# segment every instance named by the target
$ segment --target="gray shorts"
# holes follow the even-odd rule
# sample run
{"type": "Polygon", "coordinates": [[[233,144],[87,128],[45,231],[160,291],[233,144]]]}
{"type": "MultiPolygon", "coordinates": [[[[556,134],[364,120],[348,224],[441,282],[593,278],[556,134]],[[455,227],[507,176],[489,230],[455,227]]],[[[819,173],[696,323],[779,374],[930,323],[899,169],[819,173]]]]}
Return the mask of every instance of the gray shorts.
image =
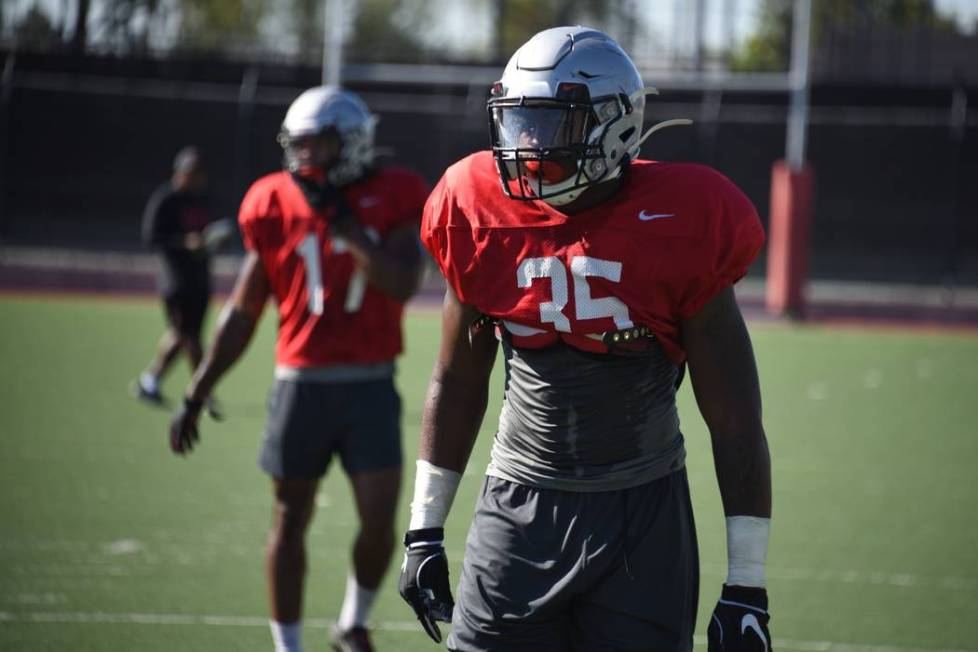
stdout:
{"type": "Polygon", "coordinates": [[[361,382],[331,383],[277,379],[270,392],[267,419],[259,461],[260,468],[275,478],[292,477],[318,478],[324,475],[334,454],[338,454],[344,469],[351,474],[399,466],[402,461],[400,426],[401,402],[391,378],[361,382]]]}
{"type": "Polygon", "coordinates": [[[698,597],[699,577],[697,544],[685,468],[647,484],[618,491],[583,493],[531,488],[493,477],[486,477],[467,540],[448,648],[460,652],[577,652],[663,652],[692,650],[698,597]]]}

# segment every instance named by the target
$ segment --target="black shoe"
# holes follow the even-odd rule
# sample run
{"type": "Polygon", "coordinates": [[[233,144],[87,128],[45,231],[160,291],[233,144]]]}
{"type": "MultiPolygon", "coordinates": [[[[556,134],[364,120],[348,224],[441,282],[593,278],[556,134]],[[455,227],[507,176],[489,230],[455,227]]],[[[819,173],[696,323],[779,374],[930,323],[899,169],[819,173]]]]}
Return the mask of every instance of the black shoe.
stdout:
{"type": "Polygon", "coordinates": [[[334,625],[332,629],[332,647],[337,652],[376,652],[370,640],[368,630],[362,626],[354,627],[348,630],[342,631],[334,625]]]}
{"type": "Polygon", "coordinates": [[[129,392],[133,397],[152,404],[158,406],[164,405],[165,401],[158,388],[152,391],[146,389],[139,378],[138,378],[130,384],[129,392]]]}

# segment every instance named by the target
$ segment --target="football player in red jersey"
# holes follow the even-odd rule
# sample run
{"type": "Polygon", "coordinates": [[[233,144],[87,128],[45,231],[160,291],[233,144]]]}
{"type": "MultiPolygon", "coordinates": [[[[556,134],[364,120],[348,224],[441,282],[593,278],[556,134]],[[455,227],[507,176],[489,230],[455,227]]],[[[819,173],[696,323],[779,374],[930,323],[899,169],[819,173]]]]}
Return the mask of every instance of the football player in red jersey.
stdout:
{"type": "Polygon", "coordinates": [[[421,238],[447,279],[441,348],[429,383],[400,590],[433,640],[441,641],[437,620],[453,623],[447,648],[460,651],[691,651],[699,588],[698,554],[675,394],[687,366],[696,398],[711,435],[718,481],[727,520],[729,573],[707,633],[711,650],[770,650],[765,573],[771,501],[769,453],[762,424],[759,385],[750,338],[731,289],[757,255],[765,238],[753,205],[727,178],[704,166],[638,160],[642,131],[646,89],[632,61],[607,34],[579,26],[539,32],[513,55],[488,104],[493,150],[473,154],[449,168],[426,203],[421,238]],[[442,528],[486,408],[489,377],[501,342],[506,367],[504,400],[487,472],[467,540],[455,603],[450,591],[442,528]]]}
{"type": "Polygon", "coordinates": [[[238,220],[247,251],[233,293],[221,316],[214,341],[186,390],[184,403],[171,422],[170,443],[174,453],[187,454],[197,441],[197,420],[202,406],[215,384],[246,349],[268,297],[273,296],[279,309],[275,377],[259,463],[273,479],[275,512],[266,555],[273,637],[278,652],[300,650],[302,596],[306,562],[305,534],[312,515],[318,483],[336,453],[350,478],[361,527],[353,546],[353,569],[347,580],[345,600],[332,638],[335,650],[372,650],[365,624],[378,587],[389,564],[394,544],[393,524],[401,478],[400,400],[393,383],[394,362],[402,347],[401,321],[404,302],[417,290],[423,262],[416,232],[428,190],[422,177],[403,168],[373,166],[374,117],[357,95],[334,86],[310,88],[295,100],[285,116],[279,140],[285,152],[285,170],[261,178],[252,185],[242,203],[238,220]]]}

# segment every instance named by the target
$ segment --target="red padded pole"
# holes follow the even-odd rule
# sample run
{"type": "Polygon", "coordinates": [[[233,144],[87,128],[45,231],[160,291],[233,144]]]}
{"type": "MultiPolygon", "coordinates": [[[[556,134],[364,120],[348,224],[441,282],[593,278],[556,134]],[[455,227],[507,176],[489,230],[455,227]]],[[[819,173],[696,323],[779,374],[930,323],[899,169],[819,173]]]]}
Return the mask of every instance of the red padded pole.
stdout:
{"type": "Polygon", "coordinates": [[[807,165],[797,172],[793,172],[784,160],[777,160],[773,166],[771,188],[766,290],[766,307],[768,312],[776,317],[803,318],[805,309],[805,293],[808,271],[808,254],[810,246],[810,231],[814,180],[811,168],[807,165]]]}

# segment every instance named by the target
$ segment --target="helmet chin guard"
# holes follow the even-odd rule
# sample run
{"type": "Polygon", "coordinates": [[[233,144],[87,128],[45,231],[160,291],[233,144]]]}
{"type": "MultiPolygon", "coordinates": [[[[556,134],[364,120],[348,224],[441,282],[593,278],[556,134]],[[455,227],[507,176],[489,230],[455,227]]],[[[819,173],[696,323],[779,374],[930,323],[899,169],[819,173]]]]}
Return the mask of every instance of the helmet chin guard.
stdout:
{"type": "Polygon", "coordinates": [[[641,144],[657,128],[690,121],[666,121],[641,134],[646,95],[658,91],[645,86],[634,63],[614,40],[600,31],[582,27],[558,27],[537,33],[512,56],[501,79],[493,85],[488,105],[491,146],[504,193],[512,199],[541,200],[555,206],[565,205],[575,200],[589,187],[618,177],[631,160],[637,158],[641,144]]]}

